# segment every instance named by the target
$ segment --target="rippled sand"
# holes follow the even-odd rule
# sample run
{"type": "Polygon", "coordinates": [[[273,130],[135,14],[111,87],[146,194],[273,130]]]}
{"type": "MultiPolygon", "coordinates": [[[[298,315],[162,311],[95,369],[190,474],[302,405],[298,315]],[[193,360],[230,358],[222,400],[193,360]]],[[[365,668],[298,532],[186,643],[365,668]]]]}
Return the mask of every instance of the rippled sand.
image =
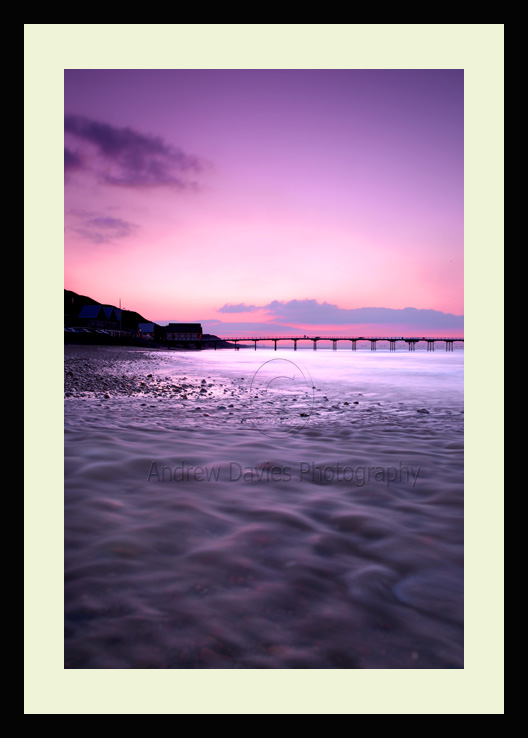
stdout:
{"type": "Polygon", "coordinates": [[[460,356],[342,356],[263,352],[148,353],[74,347],[66,355],[65,450],[65,667],[73,668],[463,668],[463,424],[460,356]],[[263,361],[282,357],[307,365],[313,384],[284,382],[273,395],[252,384],[253,373],[263,361]]]}

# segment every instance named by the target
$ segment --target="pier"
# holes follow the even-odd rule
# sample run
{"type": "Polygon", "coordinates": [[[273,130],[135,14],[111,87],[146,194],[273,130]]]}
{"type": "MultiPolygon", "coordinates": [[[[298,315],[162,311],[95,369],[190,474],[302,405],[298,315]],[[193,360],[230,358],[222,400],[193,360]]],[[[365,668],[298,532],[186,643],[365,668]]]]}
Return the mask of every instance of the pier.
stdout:
{"type": "MultiPolygon", "coordinates": [[[[255,351],[259,342],[266,342],[273,343],[275,352],[279,341],[293,343],[293,348],[296,352],[298,342],[312,342],[313,350],[317,350],[317,344],[321,341],[327,341],[332,343],[332,349],[336,351],[338,342],[350,342],[352,352],[356,351],[358,342],[370,343],[370,351],[376,351],[378,342],[388,342],[390,351],[396,351],[397,343],[407,344],[408,350],[412,352],[416,350],[416,344],[425,343],[428,352],[434,352],[437,344],[445,344],[445,352],[454,352],[454,343],[464,343],[464,338],[448,337],[373,337],[351,336],[266,336],[261,337],[222,337],[222,340],[234,344],[235,350],[239,350],[241,346],[249,347],[252,343],[255,351]]],[[[218,348],[214,340],[214,349],[218,348]]]]}

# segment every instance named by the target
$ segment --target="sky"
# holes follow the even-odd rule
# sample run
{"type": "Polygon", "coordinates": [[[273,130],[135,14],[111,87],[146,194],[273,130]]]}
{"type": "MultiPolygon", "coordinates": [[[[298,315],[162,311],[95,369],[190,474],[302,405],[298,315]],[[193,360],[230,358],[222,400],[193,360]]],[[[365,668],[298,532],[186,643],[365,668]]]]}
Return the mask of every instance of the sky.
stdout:
{"type": "Polygon", "coordinates": [[[121,305],[159,323],[200,321],[206,332],[224,336],[315,334],[320,335],[463,336],[463,70],[124,70],[65,70],[65,288],[108,304],[121,305]]]}

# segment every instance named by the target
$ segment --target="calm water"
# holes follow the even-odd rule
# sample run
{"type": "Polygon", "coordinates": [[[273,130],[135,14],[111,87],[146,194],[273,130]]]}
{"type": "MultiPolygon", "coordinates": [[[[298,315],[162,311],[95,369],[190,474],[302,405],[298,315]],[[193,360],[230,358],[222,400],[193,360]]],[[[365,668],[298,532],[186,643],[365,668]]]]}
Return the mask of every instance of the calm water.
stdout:
{"type": "Polygon", "coordinates": [[[116,363],[114,376],[134,375],[138,386],[155,390],[126,396],[67,398],[65,405],[65,663],[67,668],[463,668],[463,353],[409,351],[251,350],[191,353],[161,352],[131,368],[116,363]]]}

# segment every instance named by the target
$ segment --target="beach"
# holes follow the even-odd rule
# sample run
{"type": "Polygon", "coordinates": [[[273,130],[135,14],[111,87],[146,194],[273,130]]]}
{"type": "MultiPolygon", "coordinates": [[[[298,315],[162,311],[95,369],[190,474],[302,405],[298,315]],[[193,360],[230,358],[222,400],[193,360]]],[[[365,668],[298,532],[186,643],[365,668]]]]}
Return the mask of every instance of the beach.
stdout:
{"type": "Polygon", "coordinates": [[[65,668],[95,668],[330,668],[463,669],[463,353],[314,351],[152,351],[130,348],[65,346],[65,668]]]}

